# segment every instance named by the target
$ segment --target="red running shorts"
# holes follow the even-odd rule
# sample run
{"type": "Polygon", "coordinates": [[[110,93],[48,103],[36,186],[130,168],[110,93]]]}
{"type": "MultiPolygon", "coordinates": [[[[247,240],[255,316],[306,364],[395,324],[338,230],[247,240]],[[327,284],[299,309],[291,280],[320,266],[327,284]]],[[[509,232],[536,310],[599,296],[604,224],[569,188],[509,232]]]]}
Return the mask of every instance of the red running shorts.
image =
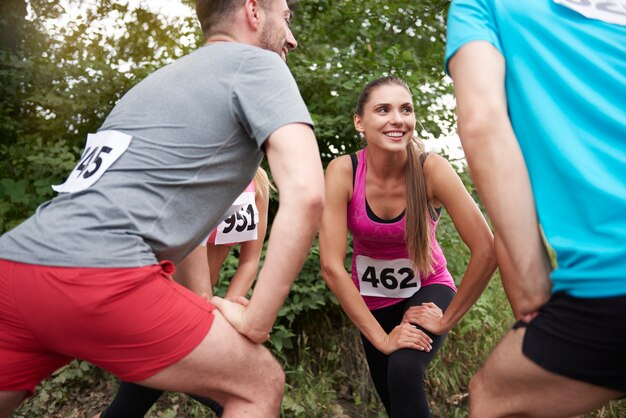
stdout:
{"type": "Polygon", "coordinates": [[[0,390],[32,392],[37,384],[55,371],[75,358],[83,359],[114,374],[124,381],[141,381],[184,358],[205,338],[212,324],[214,306],[172,280],[170,276],[175,270],[171,261],[139,268],[75,268],[43,266],[0,260],[0,390]]]}

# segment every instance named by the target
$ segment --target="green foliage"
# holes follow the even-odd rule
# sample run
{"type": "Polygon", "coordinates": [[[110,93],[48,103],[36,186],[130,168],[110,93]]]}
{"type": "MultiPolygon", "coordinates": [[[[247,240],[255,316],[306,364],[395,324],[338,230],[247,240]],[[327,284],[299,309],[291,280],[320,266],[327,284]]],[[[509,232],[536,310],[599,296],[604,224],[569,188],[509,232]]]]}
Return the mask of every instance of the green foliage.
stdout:
{"type": "Polygon", "coordinates": [[[492,279],[486,290],[469,312],[449,334],[443,347],[431,364],[427,373],[427,385],[431,398],[432,410],[439,416],[467,416],[466,404],[467,388],[470,378],[478,369],[499,339],[513,322],[513,317],[497,273],[492,279]]]}
{"type": "Polygon", "coordinates": [[[369,374],[361,347],[359,333],[345,316],[338,305],[332,304],[322,309],[310,312],[306,315],[301,315],[294,320],[292,328],[296,335],[294,342],[294,349],[286,351],[281,358],[286,371],[287,387],[282,412],[283,417],[378,417],[381,408],[377,397],[373,392],[369,374]]]}
{"type": "Polygon", "coordinates": [[[77,416],[78,408],[80,408],[80,403],[75,404],[71,411],[67,412],[63,415],[57,415],[59,409],[68,404],[88,399],[91,394],[81,392],[81,388],[92,385],[99,381],[105,381],[109,379],[106,373],[84,361],[75,360],[68,365],[58,370],[48,379],[37,388],[36,393],[36,397],[21,406],[15,413],[14,418],[25,418],[51,416],[77,416]]]}
{"type": "MultiPolygon", "coordinates": [[[[284,305],[279,312],[270,337],[270,346],[276,356],[283,357],[285,350],[293,349],[293,339],[297,335],[293,332],[292,328],[295,318],[306,316],[311,313],[322,309],[332,304],[337,304],[336,300],[332,297],[319,272],[319,248],[316,241],[312,247],[297,279],[294,283],[284,305]]],[[[214,294],[221,296],[225,295],[230,283],[230,279],[236,271],[238,262],[238,252],[236,247],[229,255],[220,273],[220,280],[214,294]]],[[[265,250],[263,250],[262,257],[264,258],[265,250]]]]}
{"type": "Polygon", "coordinates": [[[316,135],[325,164],[338,154],[342,154],[357,149],[358,138],[353,127],[352,117],[360,89],[368,82],[385,74],[395,74],[405,79],[413,89],[417,115],[426,132],[435,137],[440,136],[443,127],[451,125],[453,114],[449,109],[441,108],[439,102],[442,94],[450,92],[450,86],[443,82],[443,58],[445,43],[444,15],[448,1],[430,0],[415,2],[392,0],[387,1],[318,0],[298,3],[293,29],[299,43],[299,49],[289,55],[289,64],[316,124],[316,135]]]}
{"type": "Polygon", "coordinates": [[[52,198],[53,194],[50,184],[59,184],[64,181],[64,177],[74,165],[77,150],[72,148],[63,140],[45,145],[35,138],[28,136],[19,138],[17,143],[0,146],[0,152],[5,157],[0,164],[0,231],[8,230],[15,226],[28,214],[32,213],[41,202],[52,198]]]}
{"type": "MultiPolygon", "coordinates": [[[[155,69],[196,47],[199,35],[195,25],[190,19],[173,22],[142,8],[133,9],[126,4],[109,0],[82,9],[76,18],[57,27],[54,36],[48,34],[50,20],[64,15],[64,8],[57,2],[30,0],[32,16],[20,22],[18,33],[11,27],[1,29],[22,35],[15,49],[0,49],[0,139],[0,233],[8,230],[30,215],[38,205],[54,196],[49,185],[63,182],[83,148],[87,133],[95,132],[118,99],[135,84],[155,69]],[[180,39],[188,39],[187,45],[180,43],[180,39]],[[114,23],[100,23],[106,19],[114,23]]],[[[7,23],[0,20],[0,26],[7,23]]]]}

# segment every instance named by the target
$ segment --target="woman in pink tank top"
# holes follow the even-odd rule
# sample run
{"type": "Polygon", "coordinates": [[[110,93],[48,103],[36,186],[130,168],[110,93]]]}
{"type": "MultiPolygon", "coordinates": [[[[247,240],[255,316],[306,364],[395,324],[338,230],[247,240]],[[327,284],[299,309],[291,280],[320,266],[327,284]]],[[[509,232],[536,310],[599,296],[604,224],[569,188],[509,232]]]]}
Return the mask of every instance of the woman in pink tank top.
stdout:
{"type": "Polygon", "coordinates": [[[496,267],[492,235],[484,218],[456,173],[445,159],[437,155],[425,153],[421,142],[413,136],[416,122],[409,86],[398,77],[383,77],[366,85],[359,98],[354,119],[355,128],[364,136],[367,146],[355,154],[338,157],[329,164],[326,173],[326,203],[319,239],[322,272],[325,280],[346,313],[361,332],[364,349],[374,384],[389,417],[431,417],[423,381],[425,370],[444,340],[447,333],[463,316],[480,296],[496,267]],[[447,267],[444,255],[436,239],[437,222],[442,208],[447,210],[463,240],[472,252],[458,292],[447,267]],[[353,235],[353,254],[351,274],[345,269],[345,261],[348,231],[353,235]]]}

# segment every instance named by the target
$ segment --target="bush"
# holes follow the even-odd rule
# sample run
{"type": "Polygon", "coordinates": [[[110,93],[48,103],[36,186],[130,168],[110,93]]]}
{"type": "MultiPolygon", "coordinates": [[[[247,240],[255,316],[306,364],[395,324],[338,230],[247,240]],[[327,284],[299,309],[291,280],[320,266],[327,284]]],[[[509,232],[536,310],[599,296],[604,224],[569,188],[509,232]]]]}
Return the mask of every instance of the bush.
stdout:
{"type": "Polygon", "coordinates": [[[18,143],[0,146],[0,155],[4,157],[0,163],[0,234],[14,227],[35,211],[38,205],[52,198],[54,193],[50,184],[61,184],[74,166],[78,150],[72,148],[64,141],[48,144],[44,144],[35,138],[21,138],[18,143]]]}
{"type": "MultiPolygon", "coordinates": [[[[302,270],[277,318],[268,346],[281,362],[286,371],[287,383],[281,416],[294,418],[341,417],[377,418],[386,416],[371,382],[361,346],[359,333],[344,314],[322,279],[319,264],[319,249],[316,241],[309,253],[302,270]]],[[[512,315],[498,275],[496,273],[483,294],[469,312],[449,334],[445,343],[427,371],[426,382],[433,414],[442,417],[467,417],[467,386],[471,377],[513,321],[512,315]]],[[[108,374],[84,362],[75,361],[41,384],[36,397],[23,404],[15,417],[64,417],[87,416],[104,408],[116,390],[116,380],[108,374]]],[[[450,219],[444,211],[438,227],[438,238],[446,256],[449,269],[458,285],[469,256],[469,251],[457,234],[450,219]]],[[[167,394],[147,416],[162,418],[179,416],[194,417],[210,417],[212,413],[194,401],[182,394],[167,394]]],[[[238,251],[236,247],[228,257],[220,274],[221,279],[215,294],[223,295],[237,266],[238,251]]],[[[585,417],[626,417],[626,401],[616,401],[585,417]]],[[[346,258],[346,264],[350,263],[350,252],[346,258]]]]}

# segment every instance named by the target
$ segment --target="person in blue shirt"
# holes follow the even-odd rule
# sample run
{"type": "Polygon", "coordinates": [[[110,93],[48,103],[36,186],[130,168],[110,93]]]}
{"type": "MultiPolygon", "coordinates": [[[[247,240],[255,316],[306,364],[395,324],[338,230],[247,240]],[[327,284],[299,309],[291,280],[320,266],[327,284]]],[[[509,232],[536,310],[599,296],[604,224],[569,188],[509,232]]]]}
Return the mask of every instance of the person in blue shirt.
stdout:
{"type": "Polygon", "coordinates": [[[536,0],[528,3],[514,0],[453,0],[449,11],[446,68],[454,82],[457,104],[458,130],[471,172],[495,229],[495,244],[504,285],[518,323],[508,332],[470,383],[470,415],[476,417],[527,416],[565,417],[583,413],[626,394],[626,4],[622,1],[536,0]],[[555,252],[557,266],[552,272],[541,233],[555,252]]]}

